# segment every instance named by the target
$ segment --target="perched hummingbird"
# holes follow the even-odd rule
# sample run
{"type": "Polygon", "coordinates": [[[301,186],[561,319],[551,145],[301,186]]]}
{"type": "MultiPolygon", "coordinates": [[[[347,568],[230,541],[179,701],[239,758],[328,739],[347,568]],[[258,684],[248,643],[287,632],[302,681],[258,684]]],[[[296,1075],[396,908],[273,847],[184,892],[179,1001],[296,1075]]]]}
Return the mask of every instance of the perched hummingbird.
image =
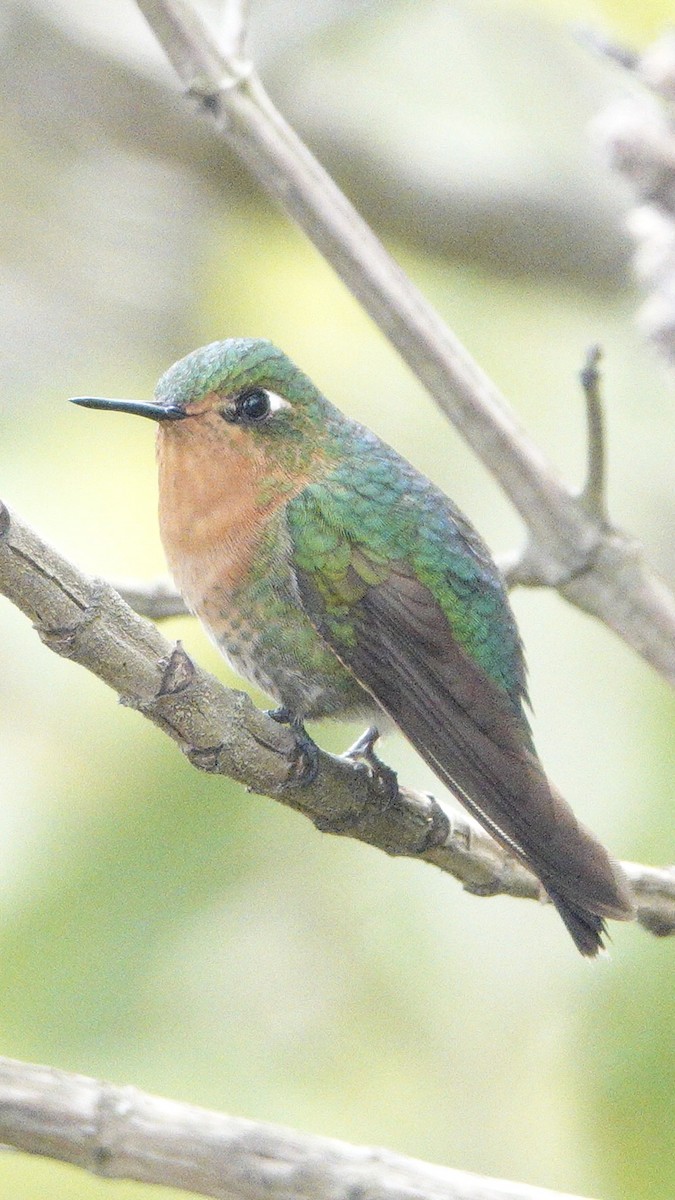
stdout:
{"type": "Polygon", "coordinates": [[[77,398],[75,404],[138,414],[158,421],[159,510],[161,535],[170,570],[184,599],[233,666],[282,705],[276,714],[301,728],[305,718],[352,717],[384,709],[438,776],[496,840],[538,876],[582,954],[592,957],[603,946],[604,918],[628,919],[634,914],[626,882],[619,868],[548,781],[534,747],[523,705],[527,698],[523,652],[515,621],[496,564],[468,520],[439,489],[369,430],[343,416],[281,351],[265,340],[229,339],[200,348],[174,364],[158,382],[154,402],[77,398]]]}

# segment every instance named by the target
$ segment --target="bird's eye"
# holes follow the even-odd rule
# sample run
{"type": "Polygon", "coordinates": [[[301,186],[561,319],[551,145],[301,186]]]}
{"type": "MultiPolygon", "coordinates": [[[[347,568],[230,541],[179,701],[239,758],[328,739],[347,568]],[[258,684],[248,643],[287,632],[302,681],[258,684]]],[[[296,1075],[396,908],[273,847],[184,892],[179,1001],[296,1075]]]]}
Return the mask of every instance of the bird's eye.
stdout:
{"type": "Polygon", "coordinates": [[[229,400],[223,407],[218,410],[222,418],[229,423],[253,424],[264,422],[269,416],[274,415],[284,409],[290,409],[292,404],[274,392],[263,388],[249,388],[229,400]]]}
{"type": "Polygon", "coordinates": [[[256,422],[262,420],[268,416],[271,410],[270,397],[267,391],[263,389],[253,389],[238,397],[237,407],[240,418],[248,422],[256,422]]]}

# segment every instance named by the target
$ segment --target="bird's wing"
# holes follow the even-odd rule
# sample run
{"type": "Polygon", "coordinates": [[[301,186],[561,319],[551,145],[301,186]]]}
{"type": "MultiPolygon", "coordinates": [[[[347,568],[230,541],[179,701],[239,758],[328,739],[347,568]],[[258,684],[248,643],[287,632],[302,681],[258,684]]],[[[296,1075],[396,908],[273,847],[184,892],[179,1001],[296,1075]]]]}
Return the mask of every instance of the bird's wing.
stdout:
{"type": "Polygon", "coordinates": [[[412,569],[407,558],[390,559],[365,544],[358,528],[346,528],[343,513],[339,529],[319,504],[303,501],[302,493],[289,507],[289,532],[294,543],[295,577],[301,603],[321,636],[401,729],[429,765],[495,839],[534,870],[560,910],[582,953],[595,953],[601,942],[602,916],[626,917],[628,906],[613,865],[601,845],[577,821],[569,805],[550,785],[530,742],[527,724],[514,700],[465,650],[437,598],[412,569]]]}

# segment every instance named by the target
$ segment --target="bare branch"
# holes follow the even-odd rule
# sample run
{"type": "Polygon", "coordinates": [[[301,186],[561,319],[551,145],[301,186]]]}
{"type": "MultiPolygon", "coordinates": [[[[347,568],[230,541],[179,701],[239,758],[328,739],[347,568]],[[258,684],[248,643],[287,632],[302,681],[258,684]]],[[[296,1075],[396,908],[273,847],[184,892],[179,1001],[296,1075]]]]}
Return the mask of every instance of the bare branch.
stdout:
{"type": "MultiPolygon", "coordinates": [[[[459,880],[466,890],[478,895],[506,894],[522,898],[545,900],[537,879],[466,817],[450,813],[432,796],[401,788],[395,801],[384,795],[378,781],[365,764],[319,752],[319,773],[310,785],[299,785],[301,757],[294,733],[255,708],[247,695],[224,688],[215,678],[192,663],[180,645],[171,646],[154,627],[131,610],[109,584],[87,578],[42,541],[0,502],[0,590],[30,618],[47,647],[81,664],[119,693],[123,704],[135,708],[171,737],[196,768],[228,776],[304,814],[322,831],[353,837],[393,854],[427,860],[459,880]]],[[[675,873],[646,867],[631,868],[639,922],[660,936],[675,931],[675,873]]]]}
{"type": "Polygon", "coordinates": [[[243,1119],[156,1097],[128,1086],[122,1087],[43,1066],[0,1058],[0,1141],[21,1150],[68,1162],[103,1177],[163,1185],[222,1200],[347,1200],[356,1195],[373,1200],[402,1200],[413,1197],[432,1200],[582,1200],[573,1196],[531,1186],[481,1176],[408,1158],[383,1149],[360,1146],[299,1132],[285,1127],[243,1119]]]}

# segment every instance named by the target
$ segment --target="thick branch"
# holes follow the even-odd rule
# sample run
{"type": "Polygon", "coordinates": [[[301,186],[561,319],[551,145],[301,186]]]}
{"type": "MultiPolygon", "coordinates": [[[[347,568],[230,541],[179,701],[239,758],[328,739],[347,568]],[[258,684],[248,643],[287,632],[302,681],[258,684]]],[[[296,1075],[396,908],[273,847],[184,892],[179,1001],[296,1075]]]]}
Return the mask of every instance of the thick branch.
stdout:
{"type": "Polygon", "coordinates": [[[3,1059],[0,1063],[0,1141],[24,1151],[71,1163],[100,1176],[163,1185],[222,1200],[348,1200],[355,1195],[372,1200],[566,1200],[581,1199],[532,1186],[484,1177],[404,1157],[384,1149],[356,1146],[333,1139],[301,1133],[285,1127],[238,1118],[149,1095],[129,1086],[121,1087],[47,1067],[3,1059]]]}
{"type": "Polygon", "coordinates": [[[605,622],[669,680],[675,683],[675,598],[644,563],[633,541],[603,522],[560,481],[536,445],[519,426],[504,398],[387,252],[342,193],[273,106],[250,64],[226,56],[187,0],[137,0],[140,7],[190,94],[198,98],[225,138],[267,190],[301,226],[395,346],[505,490],[529,529],[527,579],[558,588],[566,598],[605,622]]]}
{"type": "MultiPolygon", "coordinates": [[[[391,854],[420,858],[457,877],[468,891],[481,895],[505,894],[542,900],[541,886],[532,874],[502,851],[490,837],[465,818],[449,814],[432,796],[402,788],[395,802],[386,799],[367,766],[320,752],[318,776],[311,785],[299,785],[298,773],[301,762],[294,734],[255,708],[247,695],[224,688],[215,678],[193,664],[182,649],[167,642],[156,628],[131,610],[109,584],[90,580],[44,543],[0,502],[0,591],[30,617],[44,643],[57,653],[80,663],[118,692],[123,703],[136,709],[169,735],[197,768],[230,777],[303,813],[321,830],[358,838],[391,854]]],[[[675,871],[628,866],[640,922],[654,933],[664,935],[675,931],[675,871]]]]}

